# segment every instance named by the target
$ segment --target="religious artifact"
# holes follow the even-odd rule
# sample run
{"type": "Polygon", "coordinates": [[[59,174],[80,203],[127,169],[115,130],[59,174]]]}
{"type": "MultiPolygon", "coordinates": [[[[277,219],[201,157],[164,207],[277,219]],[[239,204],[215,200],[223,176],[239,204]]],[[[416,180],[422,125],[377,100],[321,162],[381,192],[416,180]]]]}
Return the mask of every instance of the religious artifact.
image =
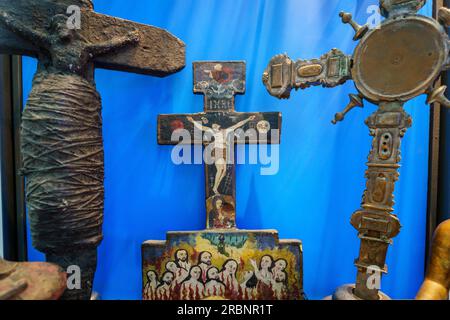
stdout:
{"type": "Polygon", "coordinates": [[[102,135],[101,100],[95,86],[94,77],[95,67],[158,76],[165,76],[181,70],[185,64],[185,44],[165,30],[95,13],[91,0],[0,0],[0,53],[32,56],[38,59],[38,66],[32,89],[22,116],[21,133],[22,172],[26,179],[26,199],[33,244],[36,249],[45,253],[47,261],[56,263],[65,270],[70,266],[78,266],[81,271],[81,290],[65,290],[64,299],[89,299],[97,260],[97,247],[103,238],[102,231],[104,203],[104,157],[102,135]]]}
{"type": "Polygon", "coordinates": [[[281,125],[281,114],[277,112],[257,113],[243,113],[235,112],[235,94],[244,94],[246,81],[246,62],[231,61],[225,62],[197,62],[193,64],[194,82],[194,93],[204,94],[204,112],[195,114],[184,114],[162,115],[158,116],[158,144],[165,145],[204,145],[205,151],[210,151],[212,158],[205,157],[206,215],[206,230],[189,232],[168,232],[166,241],[147,241],[142,244],[143,296],[144,300],[189,300],[212,299],[250,300],[303,299],[302,254],[301,242],[297,240],[279,240],[278,232],[274,230],[248,231],[238,229],[236,225],[236,198],[234,144],[278,144],[281,125]],[[182,139],[185,134],[193,139],[182,139]]]}
{"type": "Polygon", "coordinates": [[[368,158],[366,176],[367,182],[361,208],[352,215],[351,224],[357,229],[361,244],[359,257],[355,262],[358,271],[355,285],[347,285],[340,288],[333,294],[333,299],[365,299],[370,300],[389,299],[380,290],[375,274],[388,272],[385,263],[388,246],[399,232],[401,227],[399,220],[393,213],[394,199],[394,186],[399,177],[400,143],[406,131],[412,124],[412,120],[402,107],[406,102],[422,94],[428,94],[427,104],[437,102],[448,107],[450,103],[444,95],[446,86],[434,87],[435,81],[448,66],[449,41],[445,27],[450,24],[450,16],[447,8],[440,9],[440,22],[416,13],[426,3],[422,0],[381,0],[380,5],[381,13],[386,19],[376,28],[370,29],[368,25],[360,26],[354,21],[349,13],[340,13],[342,22],[350,25],[355,31],[354,41],[361,40],[352,55],[347,55],[335,48],[318,59],[292,61],[286,54],[273,57],[263,76],[263,81],[269,93],[278,98],[289,98],[292,89],[303,89],[313,86],[334,87],[352,79],[359,93],[350,95],[350,102],[342,112],[336,114],[333,124],[343,120],[347,113],[356,107],[363,107],[363,98],[377,105],[379,109],[365,121],[373,138],[372,148],[368,158]]]}
{"type": "Polygon", "coordinates": [[[0,258],[0,300],[56,300],[60,298],[66,288],[67,281],[65,272],[58,266],[50,263],[32,262],[10,262],[0,258]]]}
{"type": "Polygon", "coordinates": [[[450,220],[447,220],[438,227],[434,235],[430,260],[425,280],[418,293],[416,299],[419,300],[449,300],[450,280],[450,220]]]}

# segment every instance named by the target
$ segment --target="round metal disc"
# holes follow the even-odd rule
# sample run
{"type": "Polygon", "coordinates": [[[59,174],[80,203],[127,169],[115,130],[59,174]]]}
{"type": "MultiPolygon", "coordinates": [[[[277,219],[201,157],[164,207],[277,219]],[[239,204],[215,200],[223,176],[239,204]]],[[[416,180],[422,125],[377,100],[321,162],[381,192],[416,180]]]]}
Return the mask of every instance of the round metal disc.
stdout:
{"type": "Polygon", "coordinates": [[[439,74],[447,58],[448,50],[443,29],[434,20],[420,16],[410,16],[405,18],[399,18],[384,23],[381,28],[372,30],[367,35],[356,48],[353,58],[354,64],[352,71],[352,76],[359,91],[372,102],[389,101],[406,101],[425,92],[439,74]]]}

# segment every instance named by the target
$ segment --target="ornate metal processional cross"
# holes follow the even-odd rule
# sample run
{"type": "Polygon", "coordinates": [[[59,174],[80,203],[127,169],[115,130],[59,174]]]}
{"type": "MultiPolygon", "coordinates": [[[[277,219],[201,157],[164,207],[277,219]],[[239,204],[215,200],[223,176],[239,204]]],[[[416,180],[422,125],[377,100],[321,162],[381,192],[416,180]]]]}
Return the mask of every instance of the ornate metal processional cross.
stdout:
{"type": "Polygon", "coordinates": [[[21,153],[23,157],[23,173],[26,177],[26,196],[33,246],[46,254],[47,261],[56,263],[66,270],[70,266],[78,266],[81,273],[81,289],[65,290],[64,299],[89,299],[97,262],[97,247],[103,238],[102,231],[104,200],[104,164],[101,109],[101,100],[94,81],[95,67],[158,76],[165,76],[181,70],[185,64],[185,44],[165,30],[95,13],[91,0],[0,0],[0,53],[32,56],[38,58],[38,69],[33,81],[33,87],[22,115],[21,132],[21,153]],[[79,11],[79,23],[71,23],[71,16],[67,13],[72,10],[79,11]]]}
{"type": "Polygon", "coordinates": [[[234,143],[279,143],[279,131],[281,127],[281,114],[277,112],[261,113],[235,113],[235,94],[245,92],[245,62],[194,62],[194,92],[204,94],[204,112],[190,115],[161,115],[158,119],[158,143],[168,145],[179,144],[204,144],[206,153],[205,166],[207,222],[207,229],[202,231],[168,232],[166,241],[146,241],[142,246],[143,278],[143,298],[147,300],[194,300],[215,297],[237,300],[303,299],[301,242],[297,240],[279,240],[277,231],[271,230],[248,231],[236,229],[236,219],[234,143]]]}
{"type": "Polygon", "coordinates": [[[366,173],[367,187],[363,197],[362,208],[354,213],[350,222],[358,231],[361,242],[359,257],[355,262],[358,271],[356,285],[340,287],[333,295],[333,299],[389,299],[371,281],[371,274],[377,269],[387,273],[385,263],[388,246],[399,232],[401,227],[399,220],[393,213],[394,199],[394,186],[399,177],[400,147],[401,139],[412,123],[411,117],[404,111],[403,106],[405,102],[424,93],[428,95],[427,103],[437,102],[449,107],[450,103],[444,96],[445,86],[435,88],[434,83],[442,71],[448,67],[449,40],[445,28],[450,22],[449,9],[443,8],[440,12],[440,23],[430,18],[416,14],[418,10],[424,5],[426,1],[414,0],[385,0],[380,2],[381,13],[386,18],[378,29],[369,30],[368,25],[361,26],[352,20],[352,14],[340,13],[343,22],[351,25],[355,31],[354,41],[361,40],[351,57],[334,48],[319,59],[293,61],[286,55],[275,56],[271,61],[263,76],[263,81],[271,95],[280,98],[289,98],[292,88],[304,89],[314,85],[333,88],[352,78],[359,93],[350,95],[350,102],[343,112],[337,113],[332,123],[342,121],[347,113],[355,107],[363,107],[363,98],[378,105],[378,110],[366,120],[373,140],[366,173]]]}

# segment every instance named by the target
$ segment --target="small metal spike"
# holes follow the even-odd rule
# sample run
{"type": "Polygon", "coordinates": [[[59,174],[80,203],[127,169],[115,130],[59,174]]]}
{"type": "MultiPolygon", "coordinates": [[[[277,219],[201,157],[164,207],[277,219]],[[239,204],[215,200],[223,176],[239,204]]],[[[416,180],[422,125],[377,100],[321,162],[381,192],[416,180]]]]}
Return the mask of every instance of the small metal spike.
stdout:
{"type": "Polygon", "coordinates": [[[335,114],[335,119],[331,121],[333,124],[337,124],[337,122],[343,121],[347,113],[351,111],[353,108],[358,107],[363,107],[363,101],[361,96],[360,95],[350,94],[349,97],[350,97],[350,101],[343,111],[335,114]]]}
{"type": "Polygon", "coordinates": [[[343,23],[346,24],[350,24],[355,31],[355,36],[354,34],[353,40],[356,41],[360,39],[369,31],[369,27],[367,24],[363,26],[362,26],[355,22],[352,18],[352,14],[343,12],[342,11],[339,15],[341,18],[343,23]]]}

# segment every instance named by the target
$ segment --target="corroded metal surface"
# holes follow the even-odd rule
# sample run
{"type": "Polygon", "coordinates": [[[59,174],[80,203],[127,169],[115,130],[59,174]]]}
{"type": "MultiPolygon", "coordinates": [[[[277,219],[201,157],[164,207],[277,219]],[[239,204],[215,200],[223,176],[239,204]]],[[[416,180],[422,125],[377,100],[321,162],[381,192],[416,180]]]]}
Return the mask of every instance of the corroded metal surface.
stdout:
{"type": "Polygon", "coordinates": [[[352,69],[352,77],[357,88],[365,98],[375,103],[386,101],[406,101],[424,93],[431,87],[438,76],[447,60],[449,50],[446,31],[438,22],[430,18],[422,16],[406,16],[392,20],[386,21],[380,29],[373,29],[367,34],[357,47],[353,56],[353,61],[357,62],[352,69]]]}
{"type": "Polygon", "coordinates": [[[381,295],[376,285],[371,286],[372,272],[376,270],[386,273],[387,269],[385,263],[388,246],[392,243],[391,239],[399,233],[401,226],[397,217],[393,214],[394,208],[394,187],[399,175],[398,171],[401,158],[400,151],[401,140],[407,129],[412,125],[411,117],[404,111],[401,103],[382,103],[377,111],[367,119],[366,123],[370,129],[370,133],[373,137],[372,148],[368,159],[366,175],[366,189],[363,197],[362,208],[354,213],[351,219],[351,223],[358,231],[361,242],[359,257],[355,262],[358,272],[354,293],[359,298],[373,300],[378,299],[381,295]]]}
{"type": "Polygon", "coordinates": [[[162,115],[158,116],[158,143],[168,145],[181,143],[185,145],[204,144],[205,152],[213,150],[213,159],[204,158],[205,168],[206,203],[206,230],[185,232],[168,232],[166,241],[148,241],[142,244],[143,300],[197,300],[210,298],[217,299],[250,300],[290,300],[303,299],[303,270],[301,241],[295,240],[280,240],[276,230],[259,230],[255,231],[241,230],[236,228],[235,144],[258,144],[279,143],[281,124],[281,114],[277,112],[240,113],[235,111],[235,95],[245,93],[246,71],[245,62],[194,62],[194,93],[204,94],[204,112],[195,114],[162,115]]]}
{"type": "Polygon", "coordinates": [[[263,75],[263,82],[270,94],[278,98],[289,98],[292,89],[305,89],[314,85],[321,85],[324,87],[334,87],[344,83],[351,78],[351,73],[350,69],[351,57],[346,55],[337,49],[333,49],[329,52],[318,59],[292,61],[288,56],[284,54],[273,57],[263,75]]]}
{"type": "Polygon", "coordinates": [[[450,220],[445,221],[437,229],[434,236],[430,261],[425,280],[418,293],[416,299],[419,300],[449,300],[450,280],[450,220]]]}
{"type": "Polygon", "coordinates": [[[428,94],[427,104],[437,102],[449,107],[450,103],[445,96],[446,86],[434,87],[434,83],[442,71],[448,67],[449,57],[449,41],[445,28],[450,22],[449,10],[444,8],[440,10],[439,21],[416,14],[426,2],[421,0],[385,0],[380,2],[381,12],[386,18],[379,27],[370,30],[367,25],[361,26],[352,19],[352,15],[347,13],[340,14],[343,23],[349,24],[355,31],[354,40],[359,42],[352,56],[348,56],[335,49],[320,59],[308,60],[298,60],[302,63],[293,64],[291,59],[285,55],[274,57],[263,75],[263,81],[269,93],[279,98],[287,98],[293,88],[305,88],[311,85],[321,85],[331,88],[353,78],[358,94],[350,94],[350,102],[344,110],[336,114],[333,123],[344,120],[347,113],[356,107],[362,107],[365,99],[379,106],[378,110],[366,120],[373,140],[366,173],[367,182],[361,209],[352,214],[351,224],[357,229],[361,244],[359,257],[355,262],[358,272],[356,285],[339,288],[333,297],[337,299],[349,299],[349,298],[374,300],[386,298],[374,280],[374,272],[387,273],[385,263],[388,246],[399,232],[401,227],[399,220],[393,213],[394,201],[394,186],[399,177],[400,147],[401,140],[412,123],[411,117],[403,110],[403,103],[422,94],[428,94]],[[330,65],[332,59],[340,61],[334,69],[339,76],[332,78],[329,72],[324,72],[330,65]],[[306,75],[311,78],[297,80],[299,74],[306,75]],[[307,65],[311,71],[303,72],[307,65]],[[284,70],[283,74],[277,70],[284,70]]]}
{"type": "Polygon", "coordinates": [[[66,288],[66,274],[61,268],[56,265],[48,263],[22,263],[10,262],[0,258],[0,300],[55,300],[60,298],[66,288]]]}
{"type": "Polygon", "coordinates": [[[82,289],[66,291],[64,298],[89,299],[96,267],[97,247],[103,237],[102,232],[104,197],[104,174],[101,107],[101,100],[94,83],[94,68],[98,67],[161,76],[167,75],[179,70],[184,66],[185,56],[184,44],[165,30],[94,13],[91,0],[14,0],[0,0],[0,52],[34,56],[38,58],[38,69],[33,81],[33,86],[22,116],[21,131],[21,151],[23,155],[22,173],[26,176],[26,198],[33,244],[39,250],[45,253],[48,261],[56,263],[64,268],[75,265],[81,268],[82,289]],[[77,5],[80,10],[80,28],[69,28],[68,5],[77,5]]]}

